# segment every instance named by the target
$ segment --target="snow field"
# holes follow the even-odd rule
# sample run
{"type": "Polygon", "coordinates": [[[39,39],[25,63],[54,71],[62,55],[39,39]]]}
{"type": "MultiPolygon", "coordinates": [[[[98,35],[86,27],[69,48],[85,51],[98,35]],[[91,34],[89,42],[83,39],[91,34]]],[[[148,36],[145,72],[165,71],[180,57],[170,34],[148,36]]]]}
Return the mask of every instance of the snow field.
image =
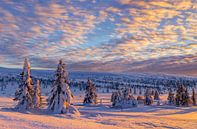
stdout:
{"type": "MultiPolygon", "coordinates": [[[[83,106],[82,104],[84,96],[84,92],[76,92],[75,95],[74,104],[79,110],[82,116],[73,116],[69,114],[65,115],[52,114],[46,111],[46,106],[38,110],[32,110],[25,112],[17,112],[12,109],[17,104],[12,101],[12,98],[6,97],[0,97],[0,121],[1,129],[33,129],[31,128],[44,129],[46,128],[51,129],[136,129],[159,128],[184,129],[197,129],[197,107],[178,107],[165,105],[159,106],[154,105],[152,106],[146,106],[140,105],[137,107],[125,109],[121,109],[111,108],[108,100],[110,97],[111,93],[99,93],[98,98],[106,99],[105,103],[92,106],[83,106]]],[[[166,99],[166,94],[160,97],[164,100],[166,99]]]]}

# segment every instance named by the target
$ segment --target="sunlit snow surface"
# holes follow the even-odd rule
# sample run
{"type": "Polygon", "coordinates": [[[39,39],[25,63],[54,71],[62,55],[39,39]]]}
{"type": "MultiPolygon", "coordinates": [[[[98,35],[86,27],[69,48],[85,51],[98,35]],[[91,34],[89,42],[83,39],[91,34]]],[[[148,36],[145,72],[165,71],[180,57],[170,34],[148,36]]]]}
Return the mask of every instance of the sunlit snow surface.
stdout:
{"type": "MultiPolygon", "coordinates": [[[[12,100],[12,98],[4,97],[0,97],[0,129],[29,129],[33,128],[42,129],[52,129],[56,128],[61,129],[130,129],[135,128],[133,129],[148,128],[160,128],[181,129],[179,128],[188,129],[197,129],[197,107],[182,107],[166,106],[168,105],[162,106],[145,106],[139,105],[139,107],[127,109],[115,109],[110,107],[109,99],[111,94],[109,93],[99,93],[99,98],[106,99],[101,102],[103,103],[96,106],[83,106],[81,103],[83,99],[83,92],[75,92],[75,100],[74,105],[76,105],[81,113],[81,116],[65,115],[58,115],[52,114],[46,111],[45,108],[38,110],[34,110],[23,112],[17,112],[13,110],[15,104],[12,100]]],[[[167,99],[165,95],[161,97],[163,100],[167,99]]]]}

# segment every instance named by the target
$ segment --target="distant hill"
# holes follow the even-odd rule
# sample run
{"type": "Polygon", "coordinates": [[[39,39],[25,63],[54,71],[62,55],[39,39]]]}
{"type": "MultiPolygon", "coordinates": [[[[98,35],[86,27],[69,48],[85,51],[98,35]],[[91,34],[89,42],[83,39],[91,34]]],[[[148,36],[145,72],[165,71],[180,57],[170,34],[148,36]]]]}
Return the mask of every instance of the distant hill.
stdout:
{"type": "MultiPolygon", "coordinates": [[[[96,72],[92,71],[88,72],[84,71],[69,71],[69,78],[73,78],[71,79],[77,78],[86,79],[90,77],[91,78],[107,77],[111,77],[120,76],[135,78],[135,77],[152,78],[175,77],[182,77],[197,78],[196,76],[192,76],[175,74],[168,74],[160,73],[142,72],[128,72],[128,71],[123,73],[119,73],[105,72],[96,72]]],[[[48,76],[54,76],[54,70],[50,70],[32,69],[31,71],[31,75],[34,76],[39,76],[43,77],[48,76]]],[[[13,74],[11,75],[16,75],[20,73],[22,70],[23,69],[12,68],[8,68],[0,67],[0,74],[6,75],[13,74]]]]}
{"type": "MultiPolygon", "coordinates": [[[[12,68],[8,68],[0,67],[0,73],[3,74],[19,74],[22,70],[23,69],[12,68]]],[[[39,75],[48,74],[52,74],[55,72],[52,70],[37,70],[33,69],[31,70],[32,74],[39,75]]]]}

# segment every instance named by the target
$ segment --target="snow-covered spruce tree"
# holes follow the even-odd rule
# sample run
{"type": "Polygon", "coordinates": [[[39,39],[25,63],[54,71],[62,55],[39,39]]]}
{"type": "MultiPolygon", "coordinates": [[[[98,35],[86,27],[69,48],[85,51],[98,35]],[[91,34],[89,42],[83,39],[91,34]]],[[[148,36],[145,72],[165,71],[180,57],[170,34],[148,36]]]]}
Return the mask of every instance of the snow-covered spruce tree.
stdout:
{"type": "Polygon", "coordinates": [[[181,86],[179,86],[176,92],[176,96],[175,100],[176,102],[176,106],[181,106],[182,104],[182,97],[185,87],[181,86]]]}
{"type": "Polygon", "coordinates": [[[112,93],[111,100],[113,108],[114,107],[126,108],[131,107],[136,107],[137,105],[137,101],[131,93],[131,89],[130,88],[126,88],[126,89],[119,90],[116,92],[112,93]]]}
{"type": "Polygon", "coordinates": [[[39,80],[37,80],[37,84],[36,84],[35,88],[34,92],[35,90],[34,95],[34,107],[37,108],[41,107],[41,89],[40,91],[41,87],[41,84],[39,80]]]}
{"type": "Polygon", "coordinates": [[[133,95],[132,96],[132,92],[130,88],[126,88],[122,90],[124,100],[127,100],[125,101],[130,100],[134,100],[135,99],[133,95]]]}
{"type": "Polygon", "coordinates": [[[15,98],[12,100],[17,101],[19,100],[23,90],[24,81],[23,80],[24,76],[24,72],[21,72],[19,75],[19,84],[18,82],[19,85],[15,92],[15,98]]]}
{"type": "Polygon", "coordinates": [[[197,105],[197,94],[195,93],[195,89],[193,87],[192,92],[192,97],[193,105],[197,105]]]}
{"type": "Polygon", "coordinates": [[[65,69],[65,65],[62,60],[60,60],[55,74],[55,81],[54,81],[50,95],[47,100],[48,102],[48,109],[54,112],[55,113],[65,113],[69,112],[69,107],[72,105],[70,105],[73,98],[72,92],[71,91],[67,82],[68,82],[67,77],[68,79],[67,75],[68,75],[65,69]]]}
{"type": "Polygon", "coordinates": [[[170,105],[174,105],[175,103],[175,99],[174,94],[171,89],[168,95],[168,99],[167,97],[168,101],[169,106],[170,105]]]}
{"type": "Polygon", "coordinates": [[[143,94],[142,93],[142,88],[140,86],[139,91],[139,95],[143,94]]]}
{"type": "Polygon", "coordinates": [[[122,95],[120,90],[117,91],[112,93],[111,99],[112,105],[113,107],[117,107],[121,106],[122,95]]]}
{"type": "Polygon", "coordinates": [[[19,81],[19,86],[15,94],[15,96],[14,101],[18,101],[18,104],[16,105],[16,109],[20,110],[32,108],[33,106],[33,97],[34,93],[32,80],[30,74],[30,64],[27,58],[25,58],[23,69],[22,73],[20,74],[19,81]]]}
{"type": "Polygon", "coordinates": [[[85,93],[85,97],[83,103],[86,104],[96,104],[97,103],[97,99],[96,88],[90,79],[88,79],[85,93]]]}
{"type": "Polygon", "coordinates": [[[146,91],[144,95],[145,97],[145,104],[148,105],[152,105],[153,103],[153,99],[154,99],[152,95],[152,90],[150,89],[146,89],[146,91]]]}
{"type": "Polygon", "coordinates": [[[183,98],[183,106],[191,106],[192,104],[192,100],[190,96],[189,95],[189,94],[187,87],[184,95],[183,98]]]}
{"type": "Polygon", "coordinates": [[[155,90],[154,95],[154,100],[160,100],[159,94],[158,90],[155,90]]]}
{"type": "Polygon", "coordinates": [[[176,98],[175,97],[176,102],[176,105],[179,106],[190,106],[192,102],[190,101],[192,101],[189,95],[187,88],[186,89],[183,85],[181,86],[177,89],[176,98]]]}
{"type": "MultiPolygon", "coordinates": [[[[122,91],[123,93],[123,106],[128,107],[133,107],[137,106],[137,101],[134,96],[133,96],[130,88],[126,88],[122,91]]],[[[137,88],[133,89],[136,90],[136,89],[137,88]]],[[[136,93],[135,91],[134,93],[136,93]]]]}
{"type": "Polygon", "coordinates": [[[155,92],[152,88],[151,90],[151,95],[154,96],[155,94],[155,92]]]}

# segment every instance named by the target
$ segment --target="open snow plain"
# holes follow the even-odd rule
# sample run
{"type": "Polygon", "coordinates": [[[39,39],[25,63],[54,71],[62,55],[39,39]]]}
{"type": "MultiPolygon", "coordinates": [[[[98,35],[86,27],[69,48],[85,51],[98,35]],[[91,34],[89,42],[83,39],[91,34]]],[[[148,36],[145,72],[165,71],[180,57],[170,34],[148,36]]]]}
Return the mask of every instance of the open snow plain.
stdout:
{"type": "MultiPolygon", "coordinates": [[[[81,115],[67,115],[63,114],[63,115],[52,114],[46,111],[46,105],[42,109],[23,112],[16,112],[13,108],[15,104],[12,99],[12,97],[5,97],[1,94],[0,101],[0,129],[33,129],[31,128],[43,129],[47,128],[48,129],[140,129],[155,128],[182,129],[180,128],[187,129],[197,129],[197,107],[178,107],[165,105],[157,106],[155,105],[151,106],[147,106],[139,105],[138,107],[125,109],[116,109],[110,107],[110,99],[111,93],[99,93],[99,102],[101,98],[102,102],[95,106],[82,106],[83,96],[84,92],[75,91],[75,98],[74,103],[80,111],[81,115]]],[[[161,97],[164,103],[166,99],[166,95],[164,95],[161,97]]]]}

